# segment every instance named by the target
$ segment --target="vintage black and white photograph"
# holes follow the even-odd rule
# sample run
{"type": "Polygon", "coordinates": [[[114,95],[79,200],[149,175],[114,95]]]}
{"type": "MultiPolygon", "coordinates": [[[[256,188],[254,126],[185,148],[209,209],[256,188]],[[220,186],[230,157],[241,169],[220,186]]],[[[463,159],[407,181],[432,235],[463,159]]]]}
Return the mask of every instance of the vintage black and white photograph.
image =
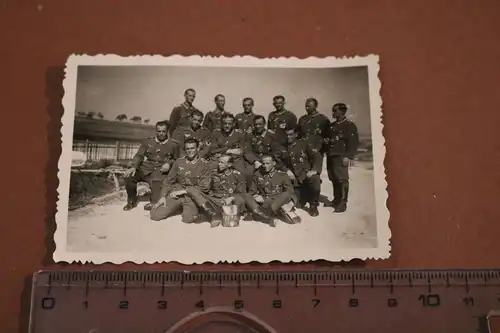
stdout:
{"type": "Polygon", "coordinates": [[[59,178],[54,261],[105,263],[146,263],[175,261],[186,264],[209,262],[297,262],[323,259],[331,261],[387,258],[390,254],[390,235],[384,162],[385,155],[379,77],[379,58],[375,55],[346,58],[278,58],[260,59],[252,57],[150,56],[122,57],[114,55],[71,55],[65,66],[62,130],[62,151],[59,162],[59,178]]]}

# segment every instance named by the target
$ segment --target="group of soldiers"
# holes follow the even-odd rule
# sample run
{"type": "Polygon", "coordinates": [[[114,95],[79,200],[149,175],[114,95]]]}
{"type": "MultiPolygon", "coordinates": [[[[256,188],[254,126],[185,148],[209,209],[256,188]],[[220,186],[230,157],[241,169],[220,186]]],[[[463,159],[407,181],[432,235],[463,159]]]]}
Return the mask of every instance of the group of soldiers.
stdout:
{"type": "Polygon", "coordinates": [[[144,140],[125,175],[126,179],[127,203],[123,210],[130,210],[138,206],[137,183],[143,181],[150,185],[150,202],[143,207],[150,212],[150,220],[159,221],[181,212],[183,222],[192,223],[207,221],[214,227],[218,227],[223,219],[223,206],[237,206],[238,218],[261,221],[275,227],[275,216],[289,224],[301,223],[300,217],[296,213],[297,208],[306,210],[313,217],[318,215],[323,160],[326,154],[328,177],[333,186],[333,200],[326,202],[324,206],[333,207],[335,212],[341,213],[346,211],[349,191],[349,166],[357,151],[359,139],[356,125],[346,118],[347,107],[343,102],[332,106],[332,122],[324,115],[317,111],[318,101],[314,98],[308,98],[305,103],[306,114],[297,119],[296,115],[285,108],[285,97],[275,95],[273,102],[275,110],[270,113],[267,120],[253,111],[254,101],[249,96],[242,101],[243,112],[234,115],[225,110],[225,97],[219,94],[214,98],[216,108],[205,115],[193,105],[196,95],[195,89],[187,89],[184,94],[185,102],[173,109],[169,120],[156,123],[156,136],[144,140]]]}

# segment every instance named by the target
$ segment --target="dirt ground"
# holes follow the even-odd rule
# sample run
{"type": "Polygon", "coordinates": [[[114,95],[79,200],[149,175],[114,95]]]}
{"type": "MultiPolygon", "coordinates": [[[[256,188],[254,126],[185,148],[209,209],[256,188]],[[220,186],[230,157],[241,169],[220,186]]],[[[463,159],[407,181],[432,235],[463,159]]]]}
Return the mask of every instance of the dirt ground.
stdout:
{"type": "MultiPolygon", "coordinates": [[[[209,257],[211,253],[233,253],[239,249],[261,251],[271,251],[279,257],[291,249],[302,248],[315,253],[327,250],[377,247],[373,170],[370,163],[359,162],[350,169],[351,181],[349,202],[347,212],[340,214],[334,214],[332,208],[319,206],[320,216],[313,218],[300,209],[298,213],[302,218],[302,223],[297,225],[288,225],[282,222],[278,224],[276,229],[262,223],[251,221],[241,221],[238,228],[210,228],[209,223],[195,224],[186,224],[181,222],[180,216],[175,216],[159,222],[150,221],[148,212],[143,210],[142,203],[133,211],[126,212],[121,209],[125,203],[123,199],[118,199],[99,205],[69,212],[67,235],[67,252],[86,252],[115,254],[120,253],[127,258],[127,254],[148,253],[165,253],[165,261],[175,261],[180,251],[194,253],[209,257]]],[[[332,199],[332,189],[325,170],[322,175],[322,195],[332,199]]]]}

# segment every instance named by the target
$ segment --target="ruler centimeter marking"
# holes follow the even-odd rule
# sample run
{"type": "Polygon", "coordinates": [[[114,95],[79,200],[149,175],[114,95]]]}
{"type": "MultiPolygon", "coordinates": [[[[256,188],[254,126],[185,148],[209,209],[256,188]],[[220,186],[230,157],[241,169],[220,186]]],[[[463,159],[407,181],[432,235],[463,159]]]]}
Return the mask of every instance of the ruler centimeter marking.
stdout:
{"type": "Polygon", "coordinates": [[[372,271],[359,270],[341,271],[324,271],[289,272],[271,271],[165,271],[66,271],[40,272],[34,275],[32,296],[31,333],[57,332],[58,328],[66,330],[75,329],[86,332],[83,326],[104,325],[103,332],[117,330],[124,332],[137,330],[140,323],[151,328],[146,332],[171,332],[167,329],[158,330],[157,326],[168,326],[193,313],[202,313],[222,316],[223,319],[253,327],[255,332],[289,332],[309,330],[322,333],[334,324],[337,332],[354,332],[343,322],[368,328],[377,326],[387,332],[397,332],[403,330],[412,333],[424,328],[428,333],[452,329],[457,333],[490,332],[488,311],[500,309],[500,270],[394,270],[372,271]],[[279,330],[264,329],[265,324],[257,324],[258,319],[234,317],[235,312],[241,314],[249,311],[274,324],[279,330]],[[392,331],[387,322],[411,313],[415,316],[407,328],[395,325],[392,331]],[[440,318],[456,313],[457,317],[448,318],[448,326],[438,323],[436,313],[440,313],[440,318]],[[122,312],[127,311],[136,315],[136,322],[127,322],[122,312]],[[155,317],[152,309],[167,311],[171,317],[155,317]],[[277,318],[281,318],[291,325],[285,328],[277,318]],[[96,315],[104,315],[98,325],[96,315]],[[359,311],[356,315],[345,310],[350,309],[359,311]],[[316,326],[319,322],[324,322],[326,326],[316,326]],[[380,313],[373,317],[373,311],[380,313]]]}

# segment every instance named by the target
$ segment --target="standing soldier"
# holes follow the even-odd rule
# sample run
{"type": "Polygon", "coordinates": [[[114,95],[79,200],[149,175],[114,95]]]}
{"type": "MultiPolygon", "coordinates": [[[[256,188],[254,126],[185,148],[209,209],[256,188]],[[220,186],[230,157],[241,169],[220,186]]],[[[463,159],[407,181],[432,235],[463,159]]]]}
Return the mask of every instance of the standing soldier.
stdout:
{"type": "MultiPolygon", "coordinates": [[[[253,123],[253,131],[246,136],[246,149],[244,153],[245,165],[245,170],[244,174],[247,179],[247,186],[250,186],[255,172],[262,164],[260,160],[263,155],[273,155],[276,161],[280,162],[280,157],[285,148],[280,145],[273,130],[266,130],[265,124],[266,124],[265,118],[261,115],[255,115],[253,123]]],[[[277,164],[281,166],[281,163],[277,164]]]]}
{"type": "Polygon", "coordinates": [[[227,113],[222,116],[222,128],[214,130],[211,138],[210,153],[210,157],[212,164],[214,170],[215,168],[215,163],[218,163],[218,158],[223,154],[229,155],[234,159],[234,168],[242,173],[244,172],[243,154],[245,147],[245,132],[235,128],[235,117],[231,114],[227,113]]]}
{"type": "MultiPolygon", "coordinates": [[[[300,217],[295,214],[292,199],[294,192],[292,184],[288,176],[285,172],[276,169],[276,162],[273,156],[265,154],[262,158],[262,167],[255,173],[253,181],[247,197],[247,205],[251,211],[255,211],[259,209],[261,204],[265,213],[271,213],[284,219],[286,223],[292,224],[301,223],[300,217]]],[[[276,226],[274,219],[266,221],[273,227],[276,226]]]]}
{"type": "Polygon", "coordinates": [[[200,157],[205,158],[209,152],[210,146],[210,140],[211,134],[209,130],[201,126],[203,118],[203,113],[198,110],[194,110],[189,117],[190,123],[190,127],[180,127],[175,130],[172,135],[172,141],[177,142],[180,148],[180,155],[181,157],[185,156],[184,147],[184,141],[190,137],[194,137],[199,142],[200,146],[200,157]]]}
{"type": "Polygon", "coordinates": [[[244,112],[240,113],[236,115],[236,128],[248,133],[252,132],[255,115],[253,111],[254,102],[252,98],[248,97],[243,99],[243,104],[242,102],[244,112]]]}
{"type": "Polygon", "coordinates": [[[194,99],[195,101],[196,94],[195,90],[190,88],[190,89],[185,90],[184,94],[185,100],[182,104],[178,106],[173,109],[170,115],[169,123],[170,129],[169,134],[171,135],[177,127],[189,127],[189,117],[192,111],[197,110],[193,105],[194,99]]]}
{"type": "Polygon", "coordinates": [[[284,159],[286,167],[288,168],[287,173],[290,178],[296,182],[295,193],[298,200],[297,207],[302,209],[308,201],[310,206],[309,214],[314,217],[319,215],[318,208],[321,186],[320,174],[322,169],[323,158],[320,152],[322,142],[310,142],[305,138],[298,139],[297,129],[294,128],[286,130],[288,144],[284,159]]]}
{"type": "Polygon", "coordinates": [[[329,119],[324,115],[317,111],[318,101],[314,98],[307,98],[305,105],[305,109],[307,114],[300,117],[298,123],[298,131],[301,138],[304,138],[311,142],[315,140],[317,144],[322,144],[326,136],[330,123],[329,119]]]}
{"type": "Polygon", "coordinates": [[[196,203],[200,206],[203,206],[208,199],[217,209],[216,218],[212,219],[211,224],[212,227],[216,227],[221,224],[222,212],[222,206],[234,204],[238,206],[238,213],[242,213],[245,207],[245,199],[246,189],[243,174],[233,168],[233,158],[229,155],[221,155],[218,160],[218,166],[217,171],[212,174],[210,184],[210,191],[206,198],[208,198],[196,203]]]}
{"type": "Polygon", "coordinates": [[[214,111],[209,111],[205,117],[203,124],[203,127],[207,128],[211,132],[217,129],[221,129],[221,120],[223,115],[227,113],[224,108],[226,99],[224,95],[218,93],[214,99],[216,107],[214,111]]]}
{"type": "Polygon", "coordinates": [[[285,132],[285,129],[295,127],[297,124],[297,118],[294,113],[285,109],[285,98],[281,95],[273,97],[273,103],[275,110],[270,113],[268,119],[268,129],[273,130],[276,134],[278,141],[282,146],[286,145],[287,140],[285,132]]]}
{"type": "Polygon", "coordinates": [[[326,140],[327,148],[327,162],[328,176],[333,186],[334,200],[324,205],[328,207],[334,207],[336,212],[345,212],[347,208],[348,195],[349,191],[349,167],[353,158],[357,152],[359,140],[357,128],[355,124],[346,118],[347,106],[343,103],[338,103],[332,106],[332,117],[334,120],[329,127],[326,140]]]}
{"type": "MultiPolygon", "coordinates": [[[[194,138],[189,138],[184,141],[185,157],[181,157],[175,161],[170,172],[163,182],[161,190],[161,197],[155,205],[153,205],[150,215],[150,220],[159,221],[165,219],[174,214],[180,208],[182,208],[182,221],[186,223],[198,222],[202,220],[196,202],[203,202],[203,194],[207,194],[210,189],[210,172],[208,162],[199,157],[199,142],[194,138]]],[[[207,205],[200,206],[210,221],[216,213],[207,205]]]]}
{"type": "Polygon", "coordinates": [[[162,181],[166,174],[170,169],[175,160],[179,156],[178,145],[167,137],[168,126],[165,121],[156,123],[156,137],[146,138],[141,145],[134,157],[132,163],[132,167],[127,170],[124,175],[126,180],[127,203],[123,209],[128,211],[136,207],[138,203],[137,194],[137,182],[144,181],[150,185],[150,202],[144,206],[144,210],[150,210],[153,204],[159,201],[162,181]]]}

